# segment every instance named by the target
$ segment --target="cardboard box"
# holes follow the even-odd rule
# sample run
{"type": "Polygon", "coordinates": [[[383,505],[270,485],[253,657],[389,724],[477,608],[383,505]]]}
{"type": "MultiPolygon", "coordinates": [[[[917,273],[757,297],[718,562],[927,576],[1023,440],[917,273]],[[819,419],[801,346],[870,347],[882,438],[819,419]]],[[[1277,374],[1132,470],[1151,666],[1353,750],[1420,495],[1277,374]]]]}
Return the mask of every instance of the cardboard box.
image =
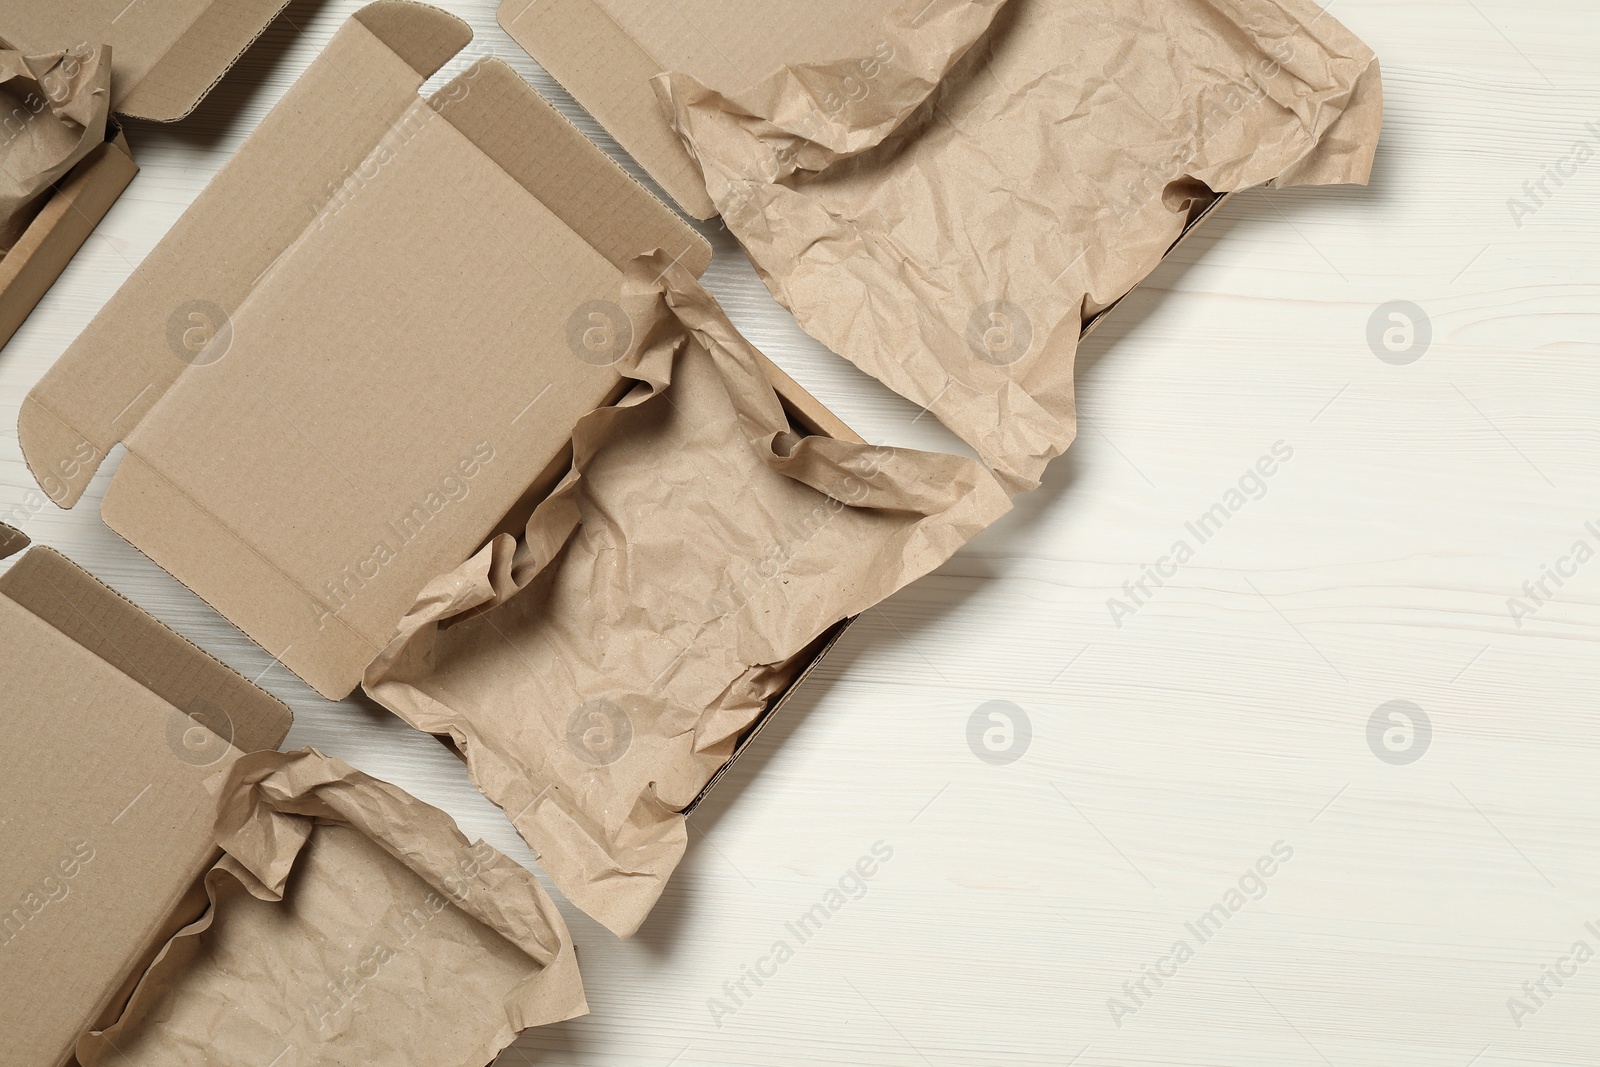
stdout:
{"type": "Polygon", "coordinates": [[[107,523],[190,587],[325,697],[350,694],[424,584],[474,552],[530,488],[526,471],[557,470],[577,415],[609,400],[622,383],[616,369],[575,359],[565,346],[567,308],[614,295],[618,267],[640,251],[659,246],[701,271],[711,260],[708,244],[596,150],[503,65],[487,61],[424,103],[416,90],[471,38],[464,22],[422,5],[382,1],[355,15],[24,403],[18,430],[32,471],[58,505],[71,506],[113,444],[129,448],[102,508],[107,523]],[[339,237],[325,275],[305,280],[272,268],[310,229],[339,237]],[[359,169],[385,140],[395,145],[401,180],[368,188],[388,164],[359,169]],[[491,420],[513,427],[485,464],[474,422],[491,420]],[[500,376],[492,390],[445,389],[465,359],[475,374],[500,376]],[[467,478],[471,494],[433,520],[442,480],[467,478]],[[281,309],[235,322],[248,296],[281,309]],[[517,218],[485,213],[472,199],[515,203],[517,218]],[[385,537],[404,550],[380,567],[369,557],[385,537]],[[340,360],[326,358],[330,331],[350,340],[340,360]],[[545,288],[553,283],[568,291],[557,320],[545,288]],[[348,288],[331,301],[321,289],[329,276],[348,288]],[[424,421],[413,415],[432,393],[440,400],[424,421]],[[566,276],[546,281],[551,264],[565,264],[566,276]],[[171,392],[158,422],[144,419],[171,392]],[[396,262],[430,266],[396,272],[396,262]]]}
{"type": "Polygon", "coordinates": [[[113,129],[109,138],[82,161],[63,179],[14,247],[0,259],[0,348],[4,347],[135,176],[138,169],[121,129],[113,129]]]}
{"type": "MultiPolygon", "coordinates": [[[[33,548],[11,563],[0,580],[0,730],[18,749],[0,781],[4,862],[0,867],[0,956],[0,1032],[5,1032],[8,1063],[50,1066],[64,1062],[84,1029],[109,1022],[161,944],[200,911],[195,884],[218,852],[214,840],[215,801],[203,785],[229,753],[276,749],[291,725],[289,709],[181,638],[48,547],[33,548]]],[[[0,559],[23,551],[28,539],[0,524],[0,559]]]]}
{"type": "Polygon", "coordinates": [[[91,0],[0,0],[0,36],[27,51],[44,52],[86,41],[113,46],[113,111],[129,117],[162,122],[181,120],[193,111],[217,82],[287,4],[285,0],[91,0]]]}
{"type": "MultiPolygon", "coordinates": [[[[460,968],[509,968],[513,976],[480,993],[521,990],[527,1026],[582,1013],[582,993],[564,926],[532,875],[481,843],[469,849],[446,816],[317,753],[275,754],[291,723],[288,708],[169,630],[59,554],[0,524],[0,559],[15,557],[0,579],[0,728],[20,749],[0,783],[0,906],[0,1031],[6,1035],[5,1062],[36,1067],[69,1063],[81,1035],[116,1025],[116,1038],[89,1037],[86,1063],[174,1062],[160,1046],[198,1014],[215,1045],[207,1063],[267,1062],[282,1050],[271,1043],[300,1023],[293,1063],[316,1057],[319,1042],[346,1056],[359,1026],[348,1014],[333,1029],[320,1025],[361,999],[367,1016],[393,1031],[418,1024],[423,1011],[397,1015],[382,996],[386,982],[419,999],[434,995],[429,979],[461,978],[460,968]],[[258,984],[249,1010],[214,1011],[201,992],[221,984],[211,961],[243,950],[251,962],[233,981],[258,984]],[[346,933],[351,892],[365,904],[357,933],[376,946],[348,974],[331,966],[339,955],[316,942],[346,933]],[[423,909],[418,919],[379,938],[398,902],[423,909]],[[521,926],[496,938],[490,904],[507,905],[521,926]],[[536,934],[548,941],[500,951],[474,946],[536,934]],[[426,906],[429,869],[415,857],[429,856],[440,903],[426,906]],[[330,885],[338,888],[337,909],[318,911],[330,885]],[[380,980],[375,959],[398,972],[380,980]],[[253,1029],[279,1013],[266,1037],[253,1029]],[[218,865],[220,831],[228,854],[218,865]]],[[[434,1063],[479,1067],[515,1034],[487,1024],[455,1026],[457,1045],[434,1045],[434,1063]]],[[[408,1045],[422,1049],[431,1039],[420,1032],[408,1045]]],[[[437,1008],[454,1021],[456,1004],[437,1008]]]]}
{"type": "MultiPolygon", "coordinates": [[[[30,467],[55,502],[70,508],[116,442],[127,448],[101,509],[106,521],[325,696],[342,698],[359,684],[413,724],[461,744],[477,781],[541,851],[550,876],[585,910],[608,906],[603,841],[572,829],[573,811],[646,809],[623,836],[652,841],[648,877],[622,859],[636,888],[612,928],[625,933],[642,920],[687,840],[679,815],[738,750],[738,739],[826,649],[840,622],[941,561],[1008,505],[988,475],[970,460],[873,449],[745,342],[694,280],[710,264],[710,246],[497,60],[480,61],[424,102],[417,88],[470,38],[466,24],[435,8],[384,0],[358,11],[22,406],[18,433],[30,467]],[[766,583],[727,606],[694,582],[660,593],[674,608],[632,612],[668,628],[701,626],[671,611],[707,612],[735,649],[713,669],[731,673],[695,696],[710,720],[703,738],[680,721],[694,710],[677,704],[638,720],[639,761],[625,770],[645,796],[603,802],[601,786],[534,782],[558,752],[570,773],[615,783],[624,777],[567,751],[582,725],[533,721],[552,705],[533,697],[444,716],[442,699],[421,696],[404,708],[377,681],[418,632],[472,633],[477,618],[430,617],[481,578],[480,559],[510,598],[540,553],[507,537],[553,507],[541,546],[564,545],[576,526],[560,527],[599,478],[580,479],[572,445],[590,419],[642,425],[637,408],[671,387],[662,426],[691,398],[730,447],[702,458],[725,475],[716,507],[751,508],[754,518],[701,522],[695,534],[769,542],[733,470],[774,481],[783,506],[819,512],[796,551],[833,545],[856,560],[811,560],[795,589],[818,587],[787,610],[750,606],[789,585],[766,583]],[[839,542],[859,520],[897,542],[892,553],[870,538],[839,542]],[[864,500],[839,517],[842,482],[856,477],[864,500]],[[682,358],[699,376],[693,386],[668,385],[682,358]],[[652,721],[671,732],[645,742],[652,721]],[[734,662],[749,647],[767,658],[734,662]]],[[[632,692],[650,688],[681,660],[691,674],[700,652],[652,666],[640,659],[613,662],[632,692]]],[[[477,675],[495,679],[526,668],[501,650],[478,661],[477,675]]],[[[745,557],[700,543],[688,556],[732,567],[745,557]]],[[[662,515],[693,526],[708,512],[657,500],[662,515]]],[[[651,574],[670,571],[676,542],[651,548],[651,574]]],[[[641,448],[623,468],[653,472],[662,452],[641,448]]],[[[685,500],[716,479],[677,471],[685,500]]],[[[693,424],[675,455],[689,455],[710,436],[693,424]]],[[[613,441],[596,429],[590,456],[613,441]]]]}

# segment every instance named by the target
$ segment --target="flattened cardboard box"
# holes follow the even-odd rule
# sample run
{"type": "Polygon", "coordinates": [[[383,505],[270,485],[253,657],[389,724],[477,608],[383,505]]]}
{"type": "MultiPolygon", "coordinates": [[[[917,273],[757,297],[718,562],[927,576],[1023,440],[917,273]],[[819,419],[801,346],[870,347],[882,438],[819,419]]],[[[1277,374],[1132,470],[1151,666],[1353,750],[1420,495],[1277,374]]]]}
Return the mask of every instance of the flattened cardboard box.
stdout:
{"type": "MultiPolygon", "coordinates": [[[[16,751],[0,784],[0,840],[6,859],[0,873],[0,1031],[6,1035],[6,1063],[51,1067],[81,1056],[83,1064],[211,1064],[352,1062],[352,1055],[399,1063],[481,1067],[526,1027],[583,1014],[582,990],[566,929],[532,874],[482,843],[469,847],[446,815],[315,751],[275,753],[289,726],[289,710],[48,548],[17,557],[0,577],[0,728],[16,751]],[[435,998],[441,979],[450,979],[506,1013],[500,1025],[459,1020],[459,1005],[435,998]],[[340,947],[362,938],[362,954],[346,960],[340,947]],[[352,928],[351,896],[363,906],[352,928]],[[383,1054],[398,1039],[404,1055],[383,1054]]],[[[28,539],[0,524],[0,560],[24,551],[28,539]]]]}
{"type": "MultiPolygon", "coordinates": [[[[114,1018],[137,976],[175,929],[198,913],[194,884],[214,855],[215,801],[203,785],[231,744],[240,751],[276,749],[291,725],[288,708],[182,639],[51,549],[33,548],[14,561],[0,578],[0,730],[12,750],[0,787],[5,860],[0,875],[0,1032],[5,1033],[8,1063],[49,1066],[66,1061],[80,1032],[114,1018]]],[[[28,539],[0,524],[0,559],[23,551],[28,539]]]]}
{"type": "Polygon", "coordinates": [[[129,117],[164,122],[185,118],[287,4],[285,0],[91,0],[0,0],[0,36],[29,51],[45,52],[87,41],[113,46],[113,111],[129,117]]]}

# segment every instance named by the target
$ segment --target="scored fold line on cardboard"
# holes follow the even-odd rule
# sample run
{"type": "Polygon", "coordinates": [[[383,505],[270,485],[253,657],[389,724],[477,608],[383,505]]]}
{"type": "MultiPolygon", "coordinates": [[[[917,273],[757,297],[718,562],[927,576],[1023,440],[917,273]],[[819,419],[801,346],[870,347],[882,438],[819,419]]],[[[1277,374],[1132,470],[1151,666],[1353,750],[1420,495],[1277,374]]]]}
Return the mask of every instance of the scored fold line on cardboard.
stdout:
{"type": "Polygon", "coordinates": [[[444,814],[315,751],[276,753],[290,725],[289,709],[48,548],[33,548],[19,531],[0,524],[0,670],[9,682],[0,698],[0,726],[28,747],[0,784],[6,815],[0,838],[7,861],[0,873],[0,1022],[10,1058],[30,1064],[187,1064],[200,1049],[211,1063],[356,1061],[482,1067],[524,1028],[571,1017],[585,1010],[573,950],[558,913],[530,873],[481,842],[471,846],[444,814]],[[433,992],[443,980],[458,982],[500,1019],[473,1026],[433,992]]]}
{"type": "Polygon", "coordinates": [[[101,509],[106,521],[327,697],[343,697],[358,683],[413,725],[451,739],[466,756],[474,781],[504,808],[568,898],[623,935],[647,915],[687,844],[682,817],[851,617],[939,564],[1009,506],[995,481],[972,460],[869,446],[742,339],[695,279],[710,264],[709,246],[497,60],[482,60],[424,102],[416,90],[471,37],[464,23],[434,8],[385,0],[353,17],[23,405],[18,431],[31,469],[57,504],[73,505],[113,445],[127,448],[101,509]]]}

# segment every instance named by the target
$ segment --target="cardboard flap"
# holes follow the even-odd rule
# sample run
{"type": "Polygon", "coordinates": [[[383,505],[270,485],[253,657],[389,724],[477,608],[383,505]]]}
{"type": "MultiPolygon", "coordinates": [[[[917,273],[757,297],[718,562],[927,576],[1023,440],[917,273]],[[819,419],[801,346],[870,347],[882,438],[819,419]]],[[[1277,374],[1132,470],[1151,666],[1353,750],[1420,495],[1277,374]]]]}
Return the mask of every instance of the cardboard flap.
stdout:
{"type": "Polygon", "coordinates": [[[0,824],[0,892],[8,907],[0,926],[0,949],[7,962],[0,970],[0,1032],[6,1036],[6,1062],[50,1067],[65,1062],[77,1037],[110,1007],[132,971],[166,929],[168,918],[214,854],[215,803],[204,782],[238,752],[216,743],[214,751],[182,747],[189,720],[158,697],[5,597],[0,597],[0,729],[16,740],[0,790],[6,817],[0,824]]]}
{"type": "Polygon", "coordinates": [[[659,112],[651,80],[663,67],[594,0],[504,0],[496,16],[502,27],[601,123],[683,209],[697,219],[711,219],[717,214],[697,166],[659,112]]]}
{"type": "Polygon", "coordinates": [[[286,5],[289,0],[218,0],[205,4],[192,24],[153,64],[144,76],[115,93],[113,109],[125,116],[161,122],[177,121],[189,115],[286,5]]]}
{"type": "Polygon", "coordinates": [[[429,99],[428,104],[581,237],[621,271],[636,256],[660,248],[700,277],[711,263],[711,245],[593,143],[502,61],[490,59],[479,62],[429,99]]]}
{"type": "Polygon", "coordinates": [[[49,373],[23,402],[18,427],[22,451],[36,479],[59,507],[73,507],[110,449],[124,439],[185,371],[220,356],[232,338],[230,317],[274,262],[321,211],[416,99],[421,84],[471,39],[467,24],[438,9],[402,0],[380,0],[346,22],[327,47],[49,373]]]}
{"type": "MultiPolygon", "coordinates": [[[[293,721],[288,707],[191,643],[54,550],[40,546],[25,554],[0,579],[0,593],[136,682],[242,751],[274,750],[281,744],[293,721]]],[[[4,532],[0,530],[0,555],[3,551],[4,532]]]]}
{"type": "Polygon", "coordinates": [[[122,0],[0,0],[0,34],[29,48],[43,51],[83,41],[111,44],[113,51],[113,110],[127,116],[157,121],[173,121],[187,116],[284,7],[289,0],[141,0],[135,5],[122,0]]]}
{"type": "Polygon", "coordinates": [[[30,539],[20,531],[4,523],[0,523],[0,560],[3,560],[15,554],[28,546],[30,539]]]}

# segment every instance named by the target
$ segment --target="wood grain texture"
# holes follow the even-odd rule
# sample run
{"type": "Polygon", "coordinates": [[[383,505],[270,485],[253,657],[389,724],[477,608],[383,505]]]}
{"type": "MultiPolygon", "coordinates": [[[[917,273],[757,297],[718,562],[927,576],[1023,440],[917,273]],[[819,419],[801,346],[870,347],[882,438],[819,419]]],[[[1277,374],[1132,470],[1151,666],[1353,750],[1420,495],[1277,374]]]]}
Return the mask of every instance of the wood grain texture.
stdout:
{"type": "MultiPolygon", "coordinates": [[[[594,1015],[526,1036],[501,1064],[1047,1064],[1086,1067],[1593,1064],[1600,1041],[1600,961],[1566,964],[1561,986],[1543,977],[1581,941],[1600,952],[1600,559],[1579,565],[1536,606],[1524,590],[1600,527],[1600,10],[1566,0],[1337,0],[1333,11],[1383,58],[1389,117],[1372,187],[1239,195],[1087,341],[1081,357],[1082,436],[1034,494],[936,574],[864,617],[693,819],[690,852],[652,921],[625,944],[571,910],[594,1015]],[[1380,361],[1366,339],[1376,309],[1411,300],[1431,324],[1431,347],[1408,366],[1380,361]],[[995,767],[968,748],[969,718],[997,699],[1023,710],[1032,740],[1020,760],[995,767]],[[1368,719],[1396,699],[1424,710],[1433,730],[1424,756],[1405,766],[1377,758],[1368,719]],[[866,887],[803,942],[789,929],[881,841],[894,851],[866,887]],[[1203,544],[1188,529],[1280,442],[1293,455],[1203,544]],[[1203,943],[1188,929],[1281,842],[1294,853],[1203,943]],[[1184,539],[1194,555],[1129,615],[1106,605],[1184,539]],[[1508,204],[1582,143],[1594,155],[1518,220],[1508,204]],[[794,951],[729,1014],[712,1008],[782,940],[794,951]],[[1138,1009],[1112,1019],[1111,997],[1138,1009]],[[1512,597],[1538,610],[1514,619],[1512,597]]],[[[356,0],[297,0],[196,114],[180,126],[129,129],[143,172],[0,359],[0,425],[14,426],[19,401],[328,39],[356,0]]],[[[107,471],[73,513],[45,504],[9,435],[0,440],[0,517],[59,549],[294,706],[292,745],[314,744],[451,811],[468,831],[531,863],[505,818],[472,788],[456,758],[368,702],[325,703],[97,521],[107,471]]],[[[950,435],[801,334],[723,232],[704,226],[717,251],[707,282],[758,346],[871,441],[949,448],[950,435]]],[[[500,54],[611,152],[617,149],[494,24],[493,0],[441,0],[473,24],[478,39],[434,84],[486,52],[500,54]]]]}

